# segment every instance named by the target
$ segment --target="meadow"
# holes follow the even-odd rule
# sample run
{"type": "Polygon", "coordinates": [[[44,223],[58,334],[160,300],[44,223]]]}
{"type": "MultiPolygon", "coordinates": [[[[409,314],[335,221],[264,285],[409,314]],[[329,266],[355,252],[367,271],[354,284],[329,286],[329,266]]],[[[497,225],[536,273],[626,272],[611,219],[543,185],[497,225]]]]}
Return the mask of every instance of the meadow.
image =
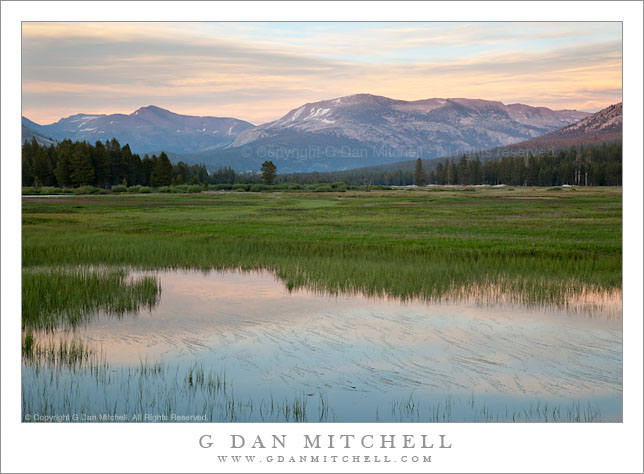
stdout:
{"type": "MultiPolygon", "coordinates": [[[[97,266],[140,268],[267,269],[278,275],[289,289],[303,286],[325,292],[357,292],[369,295],[435,301],[445,298],[555,306],[592,310],[608,300],[621,299],[622,217],[621,188],[430,187],[421,189],[405,188],[384,191],[306,192],[204,192],[196,194],[121,194],[23,198],[22,250],[23,268],[97,266]]],[[[23,292],[28,307],[32,298],[23,292]]]]}
{"type": "MultiPolygon", "coordinates": [[[[34,412],[55,419],[64,413],[127,414],[127,420],[136,421],[135,413],[191,415],[209,421],[336,421],[337,398],[330,404],[328,391],[320,389],[305,394],[295,390],[274,396],[262,388],[259,393],[239,395],[221,364],[150,362],[143,353],[138,366],[111,363],[99,347],[76,331],[97,315],[119,318],[155,307],[162,294],[158,276],[136,271],[166,269],[266,270],[276,275],[290,292],[303,288],[324,294],[338,293],[430,302],[463,301],[478,304],[510,304],[621,317],[622,207],[621,188],[522,188],[477,186],[355,190],[340,188],[328,193],[305,190],[219,191],[192,193],[119,193],[46,197],[24,196],[22,204],[22,285],[23,421],[34,412]]],[[[478,393],[470,398],[447,394],[444,402],[410,397],[379,405],[371,421],[602,421],[603,408],[583,400],[526,400],[523,405],[490,405],[478,393]]]]}

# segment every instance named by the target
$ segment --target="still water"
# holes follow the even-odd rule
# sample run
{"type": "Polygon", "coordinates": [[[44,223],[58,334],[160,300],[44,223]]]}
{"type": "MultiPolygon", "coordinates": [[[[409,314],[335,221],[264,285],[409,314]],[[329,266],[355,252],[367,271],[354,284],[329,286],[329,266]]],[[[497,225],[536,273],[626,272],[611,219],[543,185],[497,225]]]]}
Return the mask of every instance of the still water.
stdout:
{"type": "Polygon", "coordinates": [[[482,307],[463,303],[430,304],[419,301],[402,301],[353,295],[327,295],[299,289],[289,292],[281,281],[268,273],[155,271],[163,290],[157,307],[119,318],[98,314],[89,324],[75,331],[75,336],[101,351],[104,369],[60,370],[23,366],[23,415],[43,411],[53,415],[71,411],[120,415],[139,421],[136,414],[191,414],[215,421],[342,421],[619,421],[622,417],[622,318],[511,306],[482,307]],[[150,375],[146,367],[163,367],[150,375]]]}

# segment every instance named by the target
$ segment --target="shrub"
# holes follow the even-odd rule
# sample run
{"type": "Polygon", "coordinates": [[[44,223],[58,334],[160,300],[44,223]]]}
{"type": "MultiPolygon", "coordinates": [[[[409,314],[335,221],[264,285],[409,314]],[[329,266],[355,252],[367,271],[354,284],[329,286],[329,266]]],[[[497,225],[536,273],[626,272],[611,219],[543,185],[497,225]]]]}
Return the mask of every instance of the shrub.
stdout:
{"type": "Polygon", "coordinates": [[[335,182],[330,184],[331,188],[333,191],[342,192],[346,192],[347,188],[346,184],[343,182],[335,182]]]}
{"type": "Polygon", "coordinates": [[[199,193],[203,191],[203,187],[202,186],[198,184],[193,184],[195,185],[191,185],[187,188],[187,192],[190,193],[199,193]]]}
{"type": "Polygon", "coordinates": [[[177,193],[187,193],[188,191],[188,185],[183,184],[181,185],[176,185],[172,187],[172,192],[177,193]]]}
{"type": "Polygon", "coordinates": [[[211,187],[215,190],[229,190],[233,189],[233,185],[231,184],[216,184],[211,187]]]}
{"type": "Polygon", "coordinates": [[[74,189],[73,192],[75,194],[94,194],[99,193],[100,189],[93,186],[81,186],[81,187],[74,189]]]}
{"type": "Polygon", "coordinates": [[[127,190],[128,193],[139,193],[141,188],[141,186],[139,185],[133,185],[135,186],[130,186],[127,190]]]}
{"type": "Polygon", "coordinates": [[[239,183],[241,184],[234,184],[233,186],[233,190],[238,191],[242,191],[244,192],[249,191],[250,187],[250,184],[243,184],[239,183]]]}
{"type": "Polygon", "coordinates": [[[297,183],[287,182],[283,183],[273,186],[273,190],[277,190],[290,191],[298,190],[303,188],[303,186],[297,183]]]}
{"type": "Polygon", "coordinates": [[[170,193],[172,192],[172,188],[169,186],[163,186],[159,188],[156,190],[160,193],[170,193]]]}
{"type": "Polygon", "coordinates": [[[312,190],[314,192],[329,192],[333,191],[333,189],[331,185],[327,184],[322,184],[324,185],[319,185],[315,186],[312,190]]]}
{"type": "Polygon", "coordinates": [[[125,192],[127,191],[127,187],[124,185],[114,185],[116,186],[112,186],[111,191],[114,193],[118,193],[125,192]]]}
{"type": "Polygon", "coordinates": [[[261,184],[254,184],[249,188],[250,192],[257,192],[268,191],[272,190],[272,186],[269,186],[261,184]]]}
{"type": "Polygon", "coordinates": [[[149,187],[145,186],[140,186],[139,193],[151,193],[152,191],[153,190],[149,187]]]}
{"type": "Polygon", "coordinates": [[[46,195],[51,194],[60,194],[62,193],[62,189],[58,187],[44,187],[40,189],[40,194],[46,195]]]}

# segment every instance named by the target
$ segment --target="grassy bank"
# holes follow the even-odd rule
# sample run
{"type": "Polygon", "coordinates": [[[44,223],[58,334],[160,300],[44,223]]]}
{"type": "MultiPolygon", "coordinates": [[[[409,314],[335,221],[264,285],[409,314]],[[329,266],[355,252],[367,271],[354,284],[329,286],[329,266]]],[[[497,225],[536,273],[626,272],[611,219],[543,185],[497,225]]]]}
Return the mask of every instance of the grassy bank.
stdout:
{"type": "Polygon", "coordinates": [[[25,268],[54,265],[111,265],[150,268],[175,267],[208,268],[267,268],[277,273],[289,288],[304,285],[326,291],[354,291],[407,298],[418,297],[431,300],[480,292],[480,298],[500,296],[520,303],[565,305],[572,295],[619,291],[621,287],[621,188],[502,188],[474,187],[360,192],[288,193],[211,192],[189,195],[171,194],[68,196],[53,199],[23,197],[23,264],[25,268]]]}
{"type": "Polygon", "coordinates": [[[28,331],[23,342],[23,352],[30,352],[29,335],[32,329],[51,329],[61,326],[73,327],[85,321],[99,310],[108,314],[121,315],[129,311],[135,311],[142,307],[150,307],[155,304],[160,293],[160,287],[154,277],[145,277],[132,281],[128,281],[126,271],[121,269],[45,268],[27,268],[22,271],[22,327],[28,331]]]}

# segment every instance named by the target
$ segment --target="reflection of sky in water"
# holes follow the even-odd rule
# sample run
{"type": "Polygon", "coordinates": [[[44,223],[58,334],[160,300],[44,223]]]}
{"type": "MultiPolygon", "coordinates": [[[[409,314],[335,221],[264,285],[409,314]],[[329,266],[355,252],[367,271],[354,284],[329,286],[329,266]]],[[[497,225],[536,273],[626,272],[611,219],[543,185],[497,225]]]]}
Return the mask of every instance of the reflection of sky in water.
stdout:
{"type": "Polygon", "coordinates": [[[289,294],[281,282],[266,274],[244,273],[158,272],[163,291],[158,307],[120,320],[102,316],[78,333],[84,338],[101,346],[110,364],[137,365],[142,360],[187,364],[198,360],[208,367],[223,368],[237,393],[288,394],[324,391],[340,416],[352,414],[358,407],[371,406],[415,396],[440,401],[449,393],[486,400],[491,407],[504,401],[506,407],[514,400],[602,400],[606,413],[621,414],[622,357],[621,352],[621,321],[515,308],[480,308],[457,304],[432,305],[371,299],[358,296],[323,297],[302,289],[289,294]]]}

